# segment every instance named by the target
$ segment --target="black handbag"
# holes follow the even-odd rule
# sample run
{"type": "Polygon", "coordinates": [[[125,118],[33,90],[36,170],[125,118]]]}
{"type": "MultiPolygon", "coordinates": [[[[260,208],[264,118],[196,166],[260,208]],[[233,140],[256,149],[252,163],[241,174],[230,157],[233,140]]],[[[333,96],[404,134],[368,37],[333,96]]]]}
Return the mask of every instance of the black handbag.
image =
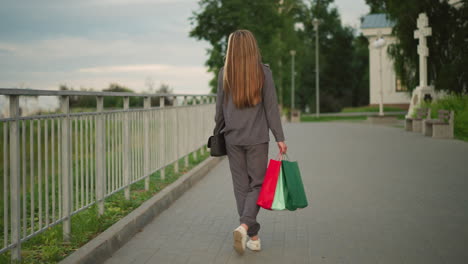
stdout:
{"type": "Polygon", "coordinates": [[[219,157],[227,154],[226,149],[226,147],[224,133],[225,132],[222,133],[218,132],[222,130],[222,129],[218,129],[213,136],[210,136],[208,140],[207,147],[210,148],[210,152],[211,156],[219,157]]]}

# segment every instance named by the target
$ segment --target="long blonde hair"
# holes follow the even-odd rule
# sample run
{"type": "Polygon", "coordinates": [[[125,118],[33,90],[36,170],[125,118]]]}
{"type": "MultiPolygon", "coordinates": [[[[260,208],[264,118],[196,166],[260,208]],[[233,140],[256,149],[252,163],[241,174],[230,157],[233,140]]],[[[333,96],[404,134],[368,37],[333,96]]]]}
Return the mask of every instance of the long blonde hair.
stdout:
{"type": "Polygon", "coordinates": [[[252,33],[248,30],[237,30],[229,35],[229,36],[223,75],[223,86],[226,96],[229,94],[232,96],[233,102],[237,108],[243,108],[257,105],[262,99],[262,90],[264,79],[263,69],[261,63],[261,57],[256,40],[252,33]]]}

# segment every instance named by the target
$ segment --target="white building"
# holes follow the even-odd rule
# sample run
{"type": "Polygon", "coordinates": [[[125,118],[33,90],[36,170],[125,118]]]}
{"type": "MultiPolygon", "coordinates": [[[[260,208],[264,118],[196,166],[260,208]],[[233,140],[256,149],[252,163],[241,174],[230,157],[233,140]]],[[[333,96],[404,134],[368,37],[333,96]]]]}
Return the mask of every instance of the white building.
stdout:
{"type": "Polygon", "coordinates": [[[385,14],[371,14],[364,17],[361,28],[363,35],[367,37],[369,41],[369,65],[370,69],[369,73],[370,85],[370,105],[379,105],[380,101],[380,87],[382,82],[383,90],[383,102],[385,106],[392,106],[401,107],[405,109],[409,108],[410,99],[410,95],[407,91],[407,88],[401,85],[400,80],[398,79],[394,70],[393,62],[387,53],[387,49],[389,45],[396,42],[396,37],[392,35],[393,22],[389,20],[385,14]],[[384,47],[380,49],[373,48],[373,43],[379,36],[383,37],[386,43],[384,47]],[[382,80],[380,77],[380,64],[382,67],[382,80]]]}

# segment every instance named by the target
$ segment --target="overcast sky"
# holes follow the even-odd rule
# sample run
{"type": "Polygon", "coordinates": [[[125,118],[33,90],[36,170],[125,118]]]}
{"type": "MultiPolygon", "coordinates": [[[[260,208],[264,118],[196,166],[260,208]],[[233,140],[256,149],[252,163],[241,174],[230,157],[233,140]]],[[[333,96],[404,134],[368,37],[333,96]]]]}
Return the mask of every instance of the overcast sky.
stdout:
{"type": "MultiPolygon", "coordinates": [[[[207,56],[205,51],[209,46],[207,42],[194,40],[188,36],[191,26],[188,19],[194,11],[198,10],[197,0],[87,0],[71,1],[45,0],[37,1],[33,0],[17,1],[0,0],[0,88],[11,88],[22,87],[38,89],[57,89],[60,84],[65,84],[78,89],[82,87],[98,90],[108,87],[109,83],[114,82],[127,86],[136,91],[146,90],[146,79],[151,78],[157,89],[161,83],[167,83],[178,93],[209,93],[208,83],[210,76],[204,65],[207,56]]],[[[367,13],[369,9],[363,0],[335,0],[344,24],[359,27],[359,16],[367,13]]]]}

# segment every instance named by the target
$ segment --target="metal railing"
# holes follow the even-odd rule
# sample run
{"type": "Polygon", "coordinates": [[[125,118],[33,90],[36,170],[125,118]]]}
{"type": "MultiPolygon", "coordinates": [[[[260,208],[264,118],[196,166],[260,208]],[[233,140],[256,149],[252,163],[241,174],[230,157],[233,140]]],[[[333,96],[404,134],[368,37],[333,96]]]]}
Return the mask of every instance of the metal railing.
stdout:
{"type": "Polygon", "coordinates": [[[174,171],[178,172],[179,160],[183,158],[188,167],[188,157],[204,151],[206,142],[214,127],[215,95],[175,94],[148,94],[101,92],[53,91],[22,89],[0,89],[0,95],[8,95],[10,117],[0,119],[1,149],[3,160],[0,159],[2,183],[1,203],[3,218],[0,255],[11,249],[12,260],[21,260],[21,243],[60,223],[63,225],[63,239],[68,242],[71,231],[71,216],[97,203],[99,214],[104,214],[104,199],[123,189],[126,200],[130,199],[130,186],[134,183],[145,179],[145,190],[149,189],[149,176],[159,170],[162,180],[165,176],[165,167],[174,163],[174,171]],[[59,96],[60,114],[37,115],[22,117],[19,113],[19,96],[59,96]],[[75,113],[70,112],[70,96],[96,96],[96,111],[75,113]],[[123,97],[123,109],[104,110],[104,96],[123,97]],[[130,97],[143,97],[143,108],[129,108],[130,97]],[[159,107],[151,107],[151,97],[159,97],[159,107]],[[166,97],[174,98],[172,106],[164,106],[166,97]],[[182,102],[178,103],[178,99],[183,98],[182,102]]]}

